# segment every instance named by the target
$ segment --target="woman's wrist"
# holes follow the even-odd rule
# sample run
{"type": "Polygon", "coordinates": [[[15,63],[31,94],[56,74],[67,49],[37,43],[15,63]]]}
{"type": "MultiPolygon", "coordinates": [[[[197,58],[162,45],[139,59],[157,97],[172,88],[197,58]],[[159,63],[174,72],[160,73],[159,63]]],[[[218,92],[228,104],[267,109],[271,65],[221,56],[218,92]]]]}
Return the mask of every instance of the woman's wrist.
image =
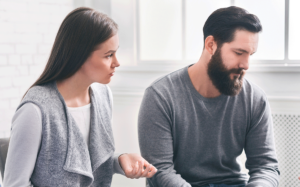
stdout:
{"type": "Polygon", "coordinates": [[[121,159],[120,158],[125,155],[129,153],[123,153],[124,154],[120,154],[118,157],[118,162],[123,171],[124,171],[124,170],[121,164],[121,159]]]}

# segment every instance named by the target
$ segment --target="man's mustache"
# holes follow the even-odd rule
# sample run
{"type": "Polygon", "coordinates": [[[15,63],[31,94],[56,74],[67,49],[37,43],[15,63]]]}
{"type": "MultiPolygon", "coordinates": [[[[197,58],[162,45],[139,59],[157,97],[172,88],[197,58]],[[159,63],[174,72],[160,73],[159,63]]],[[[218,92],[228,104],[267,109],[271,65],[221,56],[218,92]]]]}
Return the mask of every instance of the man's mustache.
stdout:
{"type": "Polygon", "coordinates": [[[228,73],[231,74],[231,73],[238,74],[242,75],[245,74],[245,70],[241,68],[237,69],[232,69],[228,70],[228,73]]]}

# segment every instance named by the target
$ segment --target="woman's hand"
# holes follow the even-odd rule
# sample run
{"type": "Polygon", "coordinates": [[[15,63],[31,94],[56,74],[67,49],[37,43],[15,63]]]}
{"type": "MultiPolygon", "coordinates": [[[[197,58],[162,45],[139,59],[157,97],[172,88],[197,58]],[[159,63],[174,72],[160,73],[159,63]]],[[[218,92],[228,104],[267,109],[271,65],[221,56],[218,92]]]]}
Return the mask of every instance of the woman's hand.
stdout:
{"type": "Polygon", "coordinates": [[[138,178],[142,177],[151,178],[157,171],[157,170],[154,166],[150,164],[142,157],[138,154],[124,154],[120,156],[119,157],[119,162],[122,168],[125,173],[126,177],[133,179],[134,178],[138,179],[138,178]]]}

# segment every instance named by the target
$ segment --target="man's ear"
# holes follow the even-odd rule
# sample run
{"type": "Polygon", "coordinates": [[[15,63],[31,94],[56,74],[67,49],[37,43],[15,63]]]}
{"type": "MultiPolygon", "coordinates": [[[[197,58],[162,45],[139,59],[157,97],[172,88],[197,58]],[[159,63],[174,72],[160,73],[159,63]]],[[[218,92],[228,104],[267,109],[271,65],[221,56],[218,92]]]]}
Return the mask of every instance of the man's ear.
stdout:
{"type": "Polygon", "coordinates": [[[217,44],[213,36],[211,35],[210,35],[206,37],[205,42],[205,50],[208,51],[209,54],[213,55],[215,52],[217,48],[217,44]]]}

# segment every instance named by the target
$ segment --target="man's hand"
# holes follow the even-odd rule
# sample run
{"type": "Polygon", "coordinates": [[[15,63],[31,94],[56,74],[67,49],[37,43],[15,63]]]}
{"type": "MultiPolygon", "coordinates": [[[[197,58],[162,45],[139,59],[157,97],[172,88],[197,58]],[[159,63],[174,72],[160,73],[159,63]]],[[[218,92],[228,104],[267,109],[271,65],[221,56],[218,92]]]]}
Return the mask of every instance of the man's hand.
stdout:
{"type": "Polygon", "coordinates": [[[126,177],[133,179],[134,178],[138,179],[138,178],[142,177],[151,178],[157,171],[157,170],[154,166],[150,164],[142,157],[138,154],[124,154],[118,157],[120,165],[125,173],[126,177]]]}

